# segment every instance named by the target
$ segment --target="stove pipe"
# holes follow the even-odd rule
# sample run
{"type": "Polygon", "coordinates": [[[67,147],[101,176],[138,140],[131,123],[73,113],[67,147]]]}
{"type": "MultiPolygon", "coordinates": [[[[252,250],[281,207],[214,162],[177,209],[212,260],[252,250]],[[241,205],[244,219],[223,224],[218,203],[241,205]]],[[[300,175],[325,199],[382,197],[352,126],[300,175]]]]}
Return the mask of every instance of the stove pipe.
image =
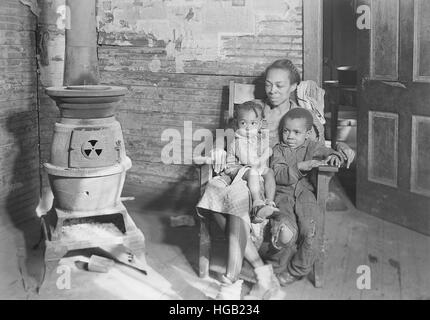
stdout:
{"type": "Polygon", "coordinates": [[[66,28],[65,39],[66,44],[65,49],[64,79],[63,86],[78,85],[94,85],[99,84],[99,73],[97,57],[97,37],[95,11],[96,9],[96,0],[66,0],[66,18],[71,24],[66,28]]]}

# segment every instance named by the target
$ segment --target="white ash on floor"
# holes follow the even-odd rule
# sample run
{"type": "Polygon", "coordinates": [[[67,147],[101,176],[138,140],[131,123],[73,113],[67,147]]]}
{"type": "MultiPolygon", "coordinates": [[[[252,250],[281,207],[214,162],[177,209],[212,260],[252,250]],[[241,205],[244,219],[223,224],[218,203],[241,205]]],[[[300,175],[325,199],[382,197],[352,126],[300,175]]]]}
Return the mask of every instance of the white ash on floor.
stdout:
{"type": "Polygon", "coordinates": [[[62,227],[62,240],[84,240],[96,238],[101,238],[120,237],[124,234],[112,223],[84,223],[80,224],[77,224],[65,226],[62,227]]]}

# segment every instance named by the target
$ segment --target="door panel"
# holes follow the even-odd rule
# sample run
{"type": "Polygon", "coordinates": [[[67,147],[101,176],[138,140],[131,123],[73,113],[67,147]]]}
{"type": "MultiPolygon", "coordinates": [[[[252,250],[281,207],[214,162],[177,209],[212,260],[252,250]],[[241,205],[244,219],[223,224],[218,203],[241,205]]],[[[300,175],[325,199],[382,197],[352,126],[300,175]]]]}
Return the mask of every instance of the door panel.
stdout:
{"type": "Polygon", "coordinates": [[[415,44],[414,49],[414,80],[419,81],[425,81],[430,82],[430,54],[429,56],[430,48],[430,1],[426,0],[416,0],[415,4],[414,17],[414,40],[415,44]]]}
{"type": "Polygon", "coordinates": [[[430,197],[430,146],[428,142],[430,138],[430,117],[412,116],[412,143],[411,166],[411,191],[415,193],[430,197]]]}
{"type": "Polygon", "coordinates": [[[388,80],[397,80],[398,78],[399,27],[399,0],[373,0],[371,12],[372,20],[372,25],[371,40],[371,76],[373,79],[388,80]]]}
{"type": "Polygon", "coordinates": [[[397,187],[397,170],[398,166],[397,155],[398,135],[397,137],[398,127],[398,118],[397,114],[382,112],[369,111],[369,131],[368,135],[369,139],[368,164],[368,179],[374,182],[391,186],[397,187]]]}
{"type": "MultiPolygon", "coordinates": [[[[373,0],[371,1],[359,1],[357,5],[365,4],[371,7],[372,23],[372,30],[359,30],[358,35],[359,57],[358,71],[360,79],[358,105],[359,105],[357,135],[357,207],[361,210],[426,234],[430,234],[430,83],[414,81],[414,72],[421,77],[425,77],[428,65],[424,67],[419,66],[430,54],[430,46],[423,45],[427,40],[422,36],[418,45],[417,34],[424,33],[415,27],[429,28],[423,21],[430,21],[430,9],[425,1],[399,0],[373,0]],[[420,9],[415,6],[422,1],[420,9]]],[[[430,34],[428,29],[426,37],[430,34]]]]}

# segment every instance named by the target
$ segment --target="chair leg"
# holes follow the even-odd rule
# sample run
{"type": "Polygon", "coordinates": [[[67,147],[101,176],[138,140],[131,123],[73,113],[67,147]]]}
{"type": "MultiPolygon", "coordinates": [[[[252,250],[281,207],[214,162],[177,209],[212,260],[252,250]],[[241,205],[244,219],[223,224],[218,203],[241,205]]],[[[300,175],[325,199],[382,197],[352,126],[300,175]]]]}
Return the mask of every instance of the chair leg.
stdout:
{"type": "Polygon", "coordinates": [[[322,258],[323,257],[318,257],[314,263],[313,269],[314,277],[314,285],[316,288],[320,288],[323,287],[323,283],[324,267],[324,262],[322,258]]]}
{"type": "Polygon", "coordinates": [[[323,285],[324,268],[325,254],[325,247],[324,243],[325,231],[325,213],[323,209],[316,222],[317,224],[317,230],[318,230],[316,239],[317,243],[316,250],[317,250],[316,255],[317,255],[313,265],[314,277],[314,286],[317,288],[321,288],[323,285]]]}
{"type": "Polygon", "coordinates": [[[333,167],[325,168],[323,167],[318,169],[317,184],[317,199],[318,205],[320,209],[321,214],[317,217],[317,231],[318,229],[317,238],[318,243],[317,246],[317,256],[313,266],[314,276],[314,285],[317,289],[323,287],[324,268],[325,254],[325,245],[324,241],[325,235],[325,223],[326,203],[329,193],[329,184],[330,180],[334,174],[338,169],[333,167]]]}
{"type": "Polygon", "coordinates": [[[324,268],[325,254],[324,238],[325,236],[325,212],[323,209],[320,215],[317,220],[317,230],[318,230],[316,239],[317,243],[316,250],[317,250],[313,268],[314,274],[314,286],[317,288],[321,288],[323,285],[324,268]]]}
{"type": "Polygon", "coordinates": [[[211,242],[209,231],[209,220],[205,218],[200,218],[200,232],[199,239],[200,237],[199,250],[199,276],[202,278],[208,277],[209,275],[210,250],[211,242]]]}

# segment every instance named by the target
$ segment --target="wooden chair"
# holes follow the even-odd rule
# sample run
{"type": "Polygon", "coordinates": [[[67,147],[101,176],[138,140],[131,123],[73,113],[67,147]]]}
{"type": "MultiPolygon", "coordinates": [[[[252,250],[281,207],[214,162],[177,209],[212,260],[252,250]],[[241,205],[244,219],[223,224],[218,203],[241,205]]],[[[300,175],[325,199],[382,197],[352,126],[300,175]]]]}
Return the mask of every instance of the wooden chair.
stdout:
{"type": "MultiPolygon", "coordinates": [[[[328,186],[330,181],[334,174],[338,171],[338,167],[324,166],[316,169],[316,192],[317,202],[322,213],[316,224],[319,231],[318,236],[318,240],[319,252],[314,264],[313,272],[314,278],[314,287],[322,287],[323,283],[325,251],[324,239],[326,203],[329,193],[328,186]]],[[[211,223],[210,214],[209,216],[200,219],[200,224],[199,263],[199,277],[208,277],[210,269],[216,272],[224,272],[219,268],[212,268],[210,263],[211,253],[212,236],[210,231],[211,227],[211,223]]],[[[255,86],[251,84],[240,84],[230,80],[229,87],[229,100],[228,119],[233,118],[234,104],[239,104],[254,99],[255,86]]],[[[199,165],[200,191],[202,196],[208,182],[213,178],[214,174],[211,164],[199,165]]],[[[255,281],[249,272],[242,272],[241,278],[250,281],[255,281]]]]}

